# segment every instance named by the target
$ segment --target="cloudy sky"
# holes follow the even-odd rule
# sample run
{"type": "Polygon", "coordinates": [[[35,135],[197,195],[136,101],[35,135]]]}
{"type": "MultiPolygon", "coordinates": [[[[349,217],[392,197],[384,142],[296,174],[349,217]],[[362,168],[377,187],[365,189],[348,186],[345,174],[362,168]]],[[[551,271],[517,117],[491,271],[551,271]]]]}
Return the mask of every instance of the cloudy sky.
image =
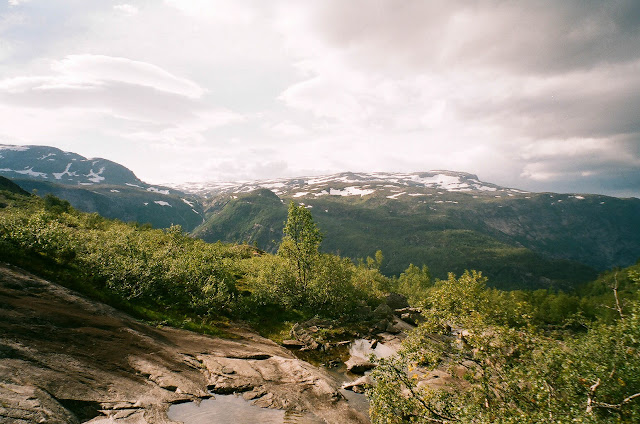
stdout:
{"type": "Polygon", "coordinates": [[[0,0],[0,139],[0,143],[51,145],[89,157],[105,157],[130,167],[141,179],[153,183],[217,180],[239,180],[320,174],[343,171],[417,171],[447,169],[477,173],[482,180],[531,190],[588,192],[640,197],[640,0],[455,1],[451,0],[125,0],[0,0]]]}

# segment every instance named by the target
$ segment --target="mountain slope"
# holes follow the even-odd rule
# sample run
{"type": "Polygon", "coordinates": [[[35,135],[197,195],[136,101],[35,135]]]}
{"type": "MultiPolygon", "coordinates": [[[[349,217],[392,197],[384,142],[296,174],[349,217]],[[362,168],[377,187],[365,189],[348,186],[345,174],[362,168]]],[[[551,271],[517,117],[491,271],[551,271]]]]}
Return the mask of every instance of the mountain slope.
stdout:
{"type": "Polygon", "coordinates": [[[38,195],[52,194],[69,201],[75,208],[87,212],[96,212],[105,217],[151,224],[155,227],[164,228],[173,225],[180,225],[189,232],[203,221],[203,209],[198,199],[176,190],[149,185],[138,179],[132,171],[121,165],[105,159],[88,159],[76,154],[45,146],[14,146],[0,145],[0,174],[10,178],[23,189],[30,192],[36,191],[38,195]]]}
{"type": "Polygon", "coordinates": [[[311,208],[314,218],[325,235],[322,249],[355,258],[373,255],[380,248],[386,257],[383,271],[388,274],[399,274],[411,263],[428,265],[436,277],[444,278],[449,271],[459,273],[468,268],[481,269],[500,287],[538,287],[572,284],[593,278],[597,270],[632,264],[640,255],[640,200],[611,198],[606,196],[532,193],[482,182],[474,175],[448,171],[432,171],[412,174],[362,174],[346,173],[323,177],[301,178],[237,184],[217,184],[212,186],[187,187],[205,196],[209,215],[207,221],[193,233],[206,240],[243,240],[256,243],[262,249],[273,251],[279,242],[288,201],[294,201],[311,208]],[[257,208],[259,201],[254,194],[245,194],[259,187],[272,189],[284,202],[271,201],[268,207],[257,208]],[[264,238],[265,229],[279,237],[271,239],[264,238]]]}

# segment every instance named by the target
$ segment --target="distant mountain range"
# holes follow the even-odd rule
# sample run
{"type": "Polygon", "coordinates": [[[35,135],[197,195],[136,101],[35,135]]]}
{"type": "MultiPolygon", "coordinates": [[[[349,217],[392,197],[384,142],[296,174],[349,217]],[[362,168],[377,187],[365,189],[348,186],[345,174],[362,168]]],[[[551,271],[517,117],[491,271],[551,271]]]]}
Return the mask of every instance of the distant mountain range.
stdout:
{"type": "Polygon", "coordinates": [[[106,217],[151,224],[155,227],[168,227],[174,224],[182,226],[185,230],[190,231],[203,222],[204,212],[198,198],[167,187],[158,187],[147,184],[137,178],[131,170],[117,163],[102,158],[88,159],[75,153],[65,152],[56,148],[44,146],[20,146],[0,145],[0,175],[11,179],[25,190],[31,192],[36,190],[39,195],[52,194],[67,200],[76,208],[88,212],[96,212],[106,217]]]}
{"type": "Polygon", "coordinates": [[[201,183],[154,186],[141,182],[127,167],[102,159],[89,159],[50,147],[34,146],[0,146],[0,174],[9,177],[27,191],[37,190],[40,195],[50,192],[71,202],[76,208],[127,221],[149,222],[160,228],[179,223],[186,230],[207,241],[247,242],[274,253],[280,241],[289,201],[293,201],[310,209],[325,238],[321,249],[356,259],[373,255],[381,249],[385,257],[382,272],[396,276],[411,263],[429,266],[434,276],[445,279],[447,272],[461,273],[466,269],[482,270],[494,286],[505,288],[535,288],[566,287],[591,279],[600,271],[614,267],[631,265],[640,257],[640,199],[625,199],[587,194],[533,193],[483,182],[475,175],[444,170],[414,173],[342,173],[333,175],[232,183],[201,183]]]}
{"type": "Polygon", "coordinates": [[[174,187],[202,196],[207,214],[207,221],[193,231],[195,235],[206,240],[246,241],[272,252],[276,250],[280,240],[288,202],[292,201],[310,208],[317,223],[326,236],[322,249],[355,258],[370,256],[379,248],[386,257],[382,270],[388,274],[399,274],[411,263],[428,265],[436,277],[445,278],[448,271],[459,273],[468,268],[483,270],[497,287],[554,287],[570,285],[593,277],[598,271],[634,263],[640,256],[640,200],[585,194],[534,193],[484,182],[472,174],[448,171],[430,171],[415,173],[343,173],[325,176],[235,183],[184,184],[174,187]]]}

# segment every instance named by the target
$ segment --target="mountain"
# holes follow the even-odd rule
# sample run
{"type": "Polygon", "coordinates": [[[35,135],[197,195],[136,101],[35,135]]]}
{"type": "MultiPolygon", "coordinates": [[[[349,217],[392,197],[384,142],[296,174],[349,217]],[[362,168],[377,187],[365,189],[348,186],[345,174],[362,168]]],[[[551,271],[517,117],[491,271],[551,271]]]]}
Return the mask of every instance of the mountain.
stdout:
{"type": "Polygon", "coordinates": [[[51,194],[69,201],[75,208],[87,212],[96,212],[103,216],[129,222],[149,223],[158,228],[165,228],[174,224],[182,226],[185,230],[190,231],[203,222],[203,209],[198,198],[166,187],[159,187],[147,184],[137,178],[131,170],[117,163],[101,158],[88,159],[77,154],[46,146],[20,146],[0,145],[0,175],[9,178],[23,189],[41,195],[51,194]]]}
{"type": "Polygon", "coordinates": [[[193,234],[206,240],[246,241],[268,251],[275,251],[280,240],[288,202],[294,201],[311,209],[315,220],[326,236],[322,246],[324,250],[355,258],[371,256],[379,249],[386,255],[382,271],[388,274],[399,274],[411,263],[428,265],[436,277],[445,278],[448,271],[459,273],[468,268],[483,270],[495,286],[506,288],[567,286],[591,279],[601,270],[633,264],[640,256],[640,200],[583,194],[533,193],[483,182],[473,174],[448,171],[430,171],[418,173],[344,173],[326,176],[237,183],[185,184],[177,187],[203,197],[208,216],[206,222],[194,230],[193,234]]]}

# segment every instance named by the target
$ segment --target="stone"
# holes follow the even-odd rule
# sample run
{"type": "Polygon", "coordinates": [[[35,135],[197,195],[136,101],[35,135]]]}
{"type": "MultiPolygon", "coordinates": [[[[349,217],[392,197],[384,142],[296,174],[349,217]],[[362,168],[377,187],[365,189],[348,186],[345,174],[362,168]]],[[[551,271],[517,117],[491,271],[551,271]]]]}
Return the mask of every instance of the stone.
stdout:
{"type": "Polygon", "coordinates": [[[345,364],[348,371],[357,374],[363,374],[367,371],[375,368],[375,364],[372,363],[362,358],[355,357],[351,357],[345,364]]]}
{"type": "Polygon", "coordinates": [[[364,393],[366,389],[372,385],[372,380],[367,374],[353,381],[345,383],[342,386],[343,389],[352,391],[356,393],[364,393]]]}
{"type": "Polygon", "coordinates": [[[382,318],[389,318],[393,316],[393,311],[386,303],[382,303],[374,310],[373,315],[377,318],[381,319],[382,318]]]}
{"type": "Polygon", "coordinates": [[[288,339],[282,341],[282,345],[287,348],[294,349],[300,349],[304,347],[305,347],[305,343],[302,342],[298,340],[288,339]]]}
{"type": "Polygon", "coordinates": [[[392,310],[405,308],[410,306],[407,299],[404,295],[398,293],[392,292],[387,295],[385,299],[385,302],[392,310]]]}
{"type": "Polygon", "coordinates": [[[74,423],[87,421],[117,424],[170,423],[166,411],[172,404],[209,398],[208,388],[224,393],[244,392],[256,402],[269,393],[263,404],[294,411],[305,409],[329,424],[363,424],[368,422],[364,415],[356,411],[345,401],[334,397],[340,385],[323,371],[297,358],[287,349],[248,330],[244,326],[231,324],[224,329],[234,337],[220,338],[165,326],[161,328],[149,326],[111,307],[83,297],[63,287],[18,270],[0,265],[0,322],[2,364],[0,368],[0,423],[5,416],[12,422],[74,423]],[[42,323],[46,323],[46,337],[44,337],[42,323]]]}

